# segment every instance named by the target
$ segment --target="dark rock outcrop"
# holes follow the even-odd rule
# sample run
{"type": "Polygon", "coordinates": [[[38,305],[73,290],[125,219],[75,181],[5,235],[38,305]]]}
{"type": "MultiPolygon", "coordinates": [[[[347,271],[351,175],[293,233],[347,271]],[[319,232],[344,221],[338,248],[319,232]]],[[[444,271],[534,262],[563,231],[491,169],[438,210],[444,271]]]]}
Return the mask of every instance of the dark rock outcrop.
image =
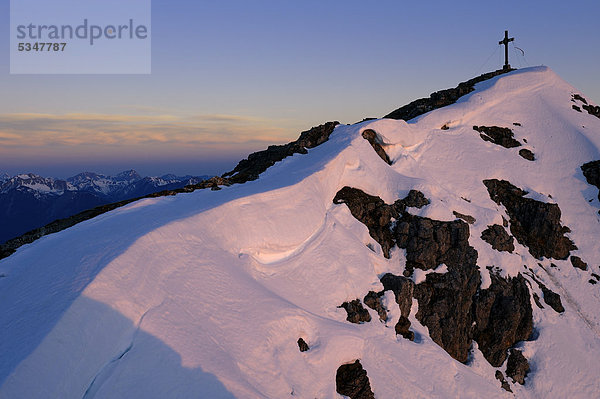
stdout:
{"type": "Polygon", "coordinates": [[[378,293],[371,291],[364,297],[363,301],[365,305],[374,310],[378,313],[380,320],[387,321],[387,311],[383,305],[381,301],[381,297],[383,294],[383,292],[378,293]]]}
{"type": "Polygon", "coordinates": [[[530,253],[536,258],[540,259],[544,257],[558,259],[565,259],[570,255],[570,251],[578,249],[573,242],[563,234],[570,232],[570,228],[562,226],[560,221],[561,213],[559,206],[555,204],[541,202],[533,199],[523,197],[528,193],[504,180],[491,179],[483,181],[493,201],[500,205],[504,205],[510,218],[510,228],[511,232],[518,242],[528,247],[530,253]]]}
{"type": "Polygon", "coordinates": [[[382,146],[384,144],[380,137],[373,129],[367,129],[362,132],[362,137],[368,141],[371,145],[379,157],[389,165],[393,164],[392,163],[389,157],[385,151],[382,146]]]}
{"type": "MultiPolygon", "coordinates": [[[[590,115],[600,118],[600,106],[594,106],[588,103],[586,99],[582,96],[579,94],[573,94],[572,97],[572,102],[579,101],[582,103],[581,109],[582,108],[587,111],[590,115]]],[[[580,112],[582,111],[580,110],[578,106],[574,105],[572,107],[580,112]]]]}
{"type": "Polygon", "coordinates": [[[308,345],[304,340],[303,338],[299,338],[297,342],[300,352],[305,352],[309,350],[310,349],[308,345]]]}
{"type": "Polygon", "coordinates": [[[554,309],[556,312],[561,313],[565,311],[561,300],[560,295],[547,288],[545,285],[541,284],[540,288],[541,288],[543,295],[544,302],[554,309]]]}
{"type": "Polygon", "coordinates": [[[528,149],[522,149],[519,151],[519,155],[525,159],[531,161],[535,161],[535,156],[533,152],[528,149]]]}
{"type": "Polygon", "coordinates": [[[495,374],[495,378],[501,382],[501,387],[505,390],[512,393],[512,391],[510,387],[510,385],[506,380],[502,372],[498,370],[497,370],[495,374]]]}
{"type": "Polygon", "coordinates": [[[406,197],[403,199],[395,201],[395,206],[398,211],[403,212],[410,207],[419,208],[419,209],[430,204],[430,200],[425,197],[423,193],[417,190],[410,190],[406,197]]]}
{"type": "Polygon", "coordinates": [[[339,307],[345,309],[347,313],[347,321],[352,323],[359,324],[363,322],[371,322],[371,317],[369,313],[362,305],[362,304],[358,298],[350,302],[345,302],[339,307]]]}
{"type": "Polygon", "coordinates": [[[282,145],[274,145],[270,146],[265,150],[256,152],[249,155],[247,159],[240,161],[236,167],[231,171],[221,176],[228,179],[232,183],[242,183],[256,179],[271,166],[287,157],[297,153],[306,154],[308,149],[316,147],[329,139],[329,137],[339,122],[328,122],[301,133],[300,137],[295,141],[282,145]]]}
{"type": "Polygon", "coordinates": [[[580,257],[576,256],[571,256],[570,259],[571,264],[576,268],[586,271],[588,267],[587,263],[583,261],[580,257]]]}
{"type": "Polygon", "coordinates": [[[458,218],[463,220],[469,224],[474,224],[476,221],[476,219],[472,216],[460,213],[456,211],[453,211],[454,216],[455,216],[458,218]]]}
{"type": "Polygon", "coordinates": [[[396,302],[398,304],[401,314],[399,320],[395,326],[396,334],[401,335],[405,338],[413,341],[415,336],[413,331],[409,330],[411,323],[408,317],[411,311],[414,288],[414,284],[412,280],[402,276],[396,276],[390,273],[386,273],[381,279],[384,289],[382,293],[390,289],[394,293],[396,302]]]}
{"type": "Polygon", "coordinates": [[[398,213],[393,206],[387,205],[381,198],[367,194],[361,190],[345,186],[337,193],[333,200],[333,204],[346,204],[354,217],[362,223],[367,226],[370,236],[374,239],[381,245],[384,256],[389,259],[389,250],[395,245],[389,225],[392,217],[397,217],[398,213]]]}
{"type": "MultiPolygon", "coordinates": [[[[595,161],[589,162],[581,166],[582,171],[584,176],[589,184],[596,186],[600,190],[600,159],[595,161]]],[[[600,192],[599,190],[598,198],[600,201],[600,192]]]]}
{"type": "Polygon", "coordinates": [[[461,97],[475,90],[474,85],[481,82],[502,74],[513,71],[514,69],[503,69],[483,74],[477,77],[461,83],[457,87],[432,93],[428,98],[421,98],[393,111],[384,117],[384,118],[409,120],[438,108],[453,104],[461,97]]]}
{"type": "Polygon", "coordinates": [[[517,382],[522,385],[524,384],[527,375],[530,369],[529,363],[520,350],[515,349],[511,349],[509,358],[508,359],[506,372],[507,376],[513,379],[513,382],[517,382]]]}
{"type": "Polygon", "coordinates": [[[473,126],[474,130],[480,133],[480,136],[483,140],[488,141],[506,148],[510,148],[522,146],[520,142],[514,139],[514,134],[511,129],[503,127],[493,126],[473,126]]]}
{"type": "Polygon", "coordinates": [[[497,367],[501,366],[508,355],[507,350],[520,341],[526,340],[531,336],[533,329],[532,311],[528,289],[525,278],[520,273],[517,277],[505,279],[494,273],[490,273],[492,281],[491,286],[487,289],[482,290],[478,293],[475,304],[475,317],[474,338],[484,356],[492,366],[497,367]]]}
{"type": "Polygon", "coordinates": [[[339,367],[336,374],[336,392],[352,399],[374,399],[375,397],[371,389],[370,382],[366,370],[364,370],[359,360],[357,360],[353,363],[349,364],[345,364],[339,367]]]}
{"type": "Polygon", "coordinates": [[[512,253],[515,249],[514,244],[514,238],[507,233],[503,226],[495,224],[494,225],[488,226],[488,228],[482,232],[481,239],[491,245],[493,249],[501,252],[503,251],[512,253]]]}
{"type": "Polygon", "coordinates": [[[477,264],[477,251],[469,245],[469,225],[462,220],[448,221],[439,221],[409,214],[406,210],[407,199],[397,201],[392,205],[385,204],[379,197],[371,196],[357,189],[345,187],[335,196],[339,204],[342,197],[358,220],[376,221],[375,227],[386,234],[377,234],[377,237],[384,237],[387,249],[395,244],[406,250],[406,265],[405,276],[412,274],[413,269],[431,270],[444,263],[448,270],[445,274],[431,273],[426,276],[425,281],[417,285],[406,277],[387,274],[380,278],[385,290],[393,290],[402,315],[396,327],[396,332],[410,339],[409,316],[413,298],[417,299],[419,307],[415,317],[428,329],[430,337],[453,357],[462,362],[467,362],[472,340],[476,339],[481,350],[493,365],[506,359],[508,349],[520,340],[527,339],[531,333],[533,323],[528,289],[522,276],[511,279],[504,279],[495,275],[488,290],[479,290],[481,280],[477,264]],[[365,217],[367,208],[370,217],[365,217]],[[396,218],[395,224],[390,220],[396,218]]]}

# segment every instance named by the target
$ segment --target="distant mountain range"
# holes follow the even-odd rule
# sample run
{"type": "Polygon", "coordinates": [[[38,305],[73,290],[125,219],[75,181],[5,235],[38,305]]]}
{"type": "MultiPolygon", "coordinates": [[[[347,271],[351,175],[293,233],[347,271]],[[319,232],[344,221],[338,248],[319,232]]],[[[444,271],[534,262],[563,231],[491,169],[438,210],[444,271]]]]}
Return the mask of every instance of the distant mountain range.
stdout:
{"type": "Polygon", "coordinates": [[[143,177],[134,170],[128,170],[113,176],[109,176],[91,172],[83,172],[65,180],[40,176],[32,173],[16,175],[12,177],[6,173],[0,174],[0,243],[58,219],[70,216],[87,209],[105,204],[143,196],[159,191],[176,189],[191,184],[196,184],[210,176],[177,176],[169,174],[158,177],[143,177]]]}

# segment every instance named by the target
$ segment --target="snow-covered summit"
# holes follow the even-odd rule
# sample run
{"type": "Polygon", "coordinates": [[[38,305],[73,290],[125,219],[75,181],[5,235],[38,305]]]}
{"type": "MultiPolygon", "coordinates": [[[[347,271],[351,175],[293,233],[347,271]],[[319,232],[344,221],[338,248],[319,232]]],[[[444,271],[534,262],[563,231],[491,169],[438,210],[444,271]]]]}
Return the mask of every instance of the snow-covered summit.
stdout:
{"type": "Polygon", "coordinates": [[[0,262],[0,326],[0,393],[0,397],[123,398],[203,397],[220,398],[334,398],[353,389],[351,381],[368,381],[375,398],[597,397],[600,390],[600,325],[598,281],[600,277],[600,226],[598,189],[588,183],[580,166],[600,158],[600,119],[585,108],[596,107],[548,68],[538,67],[512,72],[477,84],[474,91],[455,103],[407,121],[383,119],[336,127],[326,143],[277,163],[255,180],[222,188],[138,201],[27,245],[0,262]],[[469,297],[457,298],[439,290],[432,282],[454,289],[447,277],[468,275],[469,297]],[[503,331],[515,319],[528,337],[503,336],[500,343],[486,323],[503,331]],[[463,363],[450,343],[456,340],[471,346],[463,363]],[[343,364],[361,364],[354,380],[345,378],[343,364]],[[473,319],[473,324],[448,336],[446,326],[473,319]],[[565,244],[563,251],[543,251],[554,238],[565,244]],[[386,285],[390,280],[410,289],[414,295],[386,285]],[[504,308],[524,310],[518,319],[504,308]],[[538,217],[534,222],[523,219],[524,214],[538,217]],[[540,228],[548,236],[535,236],[540,228]],[[435,319],[443,311],[447,319],[435,319]]]}

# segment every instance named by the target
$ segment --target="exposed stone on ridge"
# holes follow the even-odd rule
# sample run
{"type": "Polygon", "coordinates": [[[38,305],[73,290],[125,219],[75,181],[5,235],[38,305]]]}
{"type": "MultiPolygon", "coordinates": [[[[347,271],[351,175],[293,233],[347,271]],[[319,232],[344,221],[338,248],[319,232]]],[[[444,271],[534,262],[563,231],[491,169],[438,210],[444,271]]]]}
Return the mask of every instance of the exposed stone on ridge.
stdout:
{"type": "MultiPolygon", "coordinates": [[[[573,94],[572,97],[572,101],[578,101],[582,102],[582,106],[581,107],[585,110],[591,115],[600,118],[600,106],[594,106],[590,104],[588,104],[587,100],[579,94],[573,94]]],[[[580,108],[574,105],[572,105],[573,109],[580,108]]],[[[580,112],[581,112],[581,109],[576,109],[580,112]]]]}
{"type": "Polygon", "coordinates": [[[297,342],[299,349],[301,352],[305,352],[309,350],[310,349],[308,345],[304,340],[303,338],[299,338],[297,342]]]}
{"type": "Polygon", "coordinates": [[[456,88],[447,89],[432,93],[428,98],[422,98],[414,101],[393,111],[384,117],[384,118],[409,120],[433,110],[455,103],[461,97],[475,90],[474,88],[475,84],[505,73],[513,71],[515,69],[502,69],[496,71],[483,74],[477,77],[461,83],[456,88]]]}
{"type": "Polygon", "coordinates": [[[514,139],[514,134],[511,129],[503,127],[493,126],[473,126],[473,129],[480,133],[480,136],[483,140],[488,141],[506,148],[510,148],[522,146],[520,142],[514,139]]]}
{"type": "Polygon", "coordinates": [[[584,271],[587,270],[588,266],[582,259],[577,256],[571,256],[570,259],[571,264],[575,267],[580,269],[584,271]]]}
{"type": "Polygon", "coordinates": [[[371,145],[380,158],[385,161],[389,165],[393,164],[392,163],[389,157],[385,151],[382,146],[383,142],[379,136],[373,129],[367,129],[362,132],[362,137],[368,141],[371,145]]]}
{"type": "Polygon", "coordinates": [[[503,226],[495,224],[493,225],[489,225],[487,229],[483,231],[481,235],[481,239],[491,245],[493,249],[501,252],[503,251],[512,253],[514,249],[514,238],[507,233],[503,226]]]}
{"type": "Polygon", "coordinates": [[[511,232],[518,242],[528,247],[530,253],[536,258],[540,259],[544,257],[558,259],[565,259],[570,255],[570,251],[578,249],[573,242],[563,234],[570,232],[570,228],[560,225],[561,211],[557,204],[546,203],[529,198],[523,197],[528,193],[504,180],[491,179],[483,181],[493,201],[500,205],[504,205],[510,218],[510,228],[511,232]]]}
{"type": "Polygon", "coordinates": [[[345,309],[347,313],[347,321],[352,323],[359,324],[363,322],[371,322],[371,317],[369,313],[362,305],[362,304],[358,298],[350,302],[345,302],[339,307],[345,309]]]}
{"type": "Polygon", "coordinates": [[[475,306],[475,317],[474,338],[484,356],[492,366],[497,367],[501,366],[507,357],[507,350],[519,341],[527,340],[531,335],[533,328],[532,311],[528,287],[524,278],[520,273],[517,277],[505,279],[494,273],[490,273],[492,283],[488,289],[480,290],[477,296],[475,306]]]}
{"type": "Polygon", "coordinates": [[[383,294],[383,292],[377,293],[373,291],[369,291],[369,293],[364,297],[363,301],[365,305],[374,310],[378,313],[380,320],[387,321],[387,311],[383,305],[381,301],[381,297],[383,294]]]}
{"type": "Polygon", "coordinates": [[[396,208],[399,212],[404,212],[406,208],[412,207],[417,208],[421,208],[425,206],[430,204],[430,200],[425,197],[423,193],[417,190],[410,190],[406,197],[400,200],[397,200],[394,204],[396,208]]]}
{"type": "Polygon", "coordinates": [[[265,150],[256,152],[249,155],[247,159],[240,161],[236,167],[231,171],[221,176],[227,179],[232,183],[243,183],[247,181],[256,180],[260,174],[276,163],[287,157],[297,153],[306,154],[308,149],[313,148],[328,140],[334,129],[340,122],[328,122],[301,133],[300,137],[295,141],[282,145],[271,145],[265,150]]]}
{"type": "Polygon", "coordinates": [[[347,396],[351,399],[374,399],[375,397],[371,389],[370,382],[366,370],[364,370],[359,360],[356,360],[354,363],[341,365],[336,372],[336,392],[341,395],[347,396]]]}
{"type": "MultiPolygon", "coordinates": [[[[583,174],[589,184],[596,186],[600,190],[600,164],[600,160],[595,160],[597,161],[592,161],[584,164],[581,167],[583,174]]],[[[600,199],[600,191],[599,190],[598,196],[599,201],[600,199]]]]}
{"type": "Polygon", "coordinates": [[[513,382],[517,382],[522,385],[524,384],[527,375],[530,369],[529,363],[520,350],[515,349],[511,349],[509,358],[508,359],[506,372],[507,376],[512,378],[513,382]]]}

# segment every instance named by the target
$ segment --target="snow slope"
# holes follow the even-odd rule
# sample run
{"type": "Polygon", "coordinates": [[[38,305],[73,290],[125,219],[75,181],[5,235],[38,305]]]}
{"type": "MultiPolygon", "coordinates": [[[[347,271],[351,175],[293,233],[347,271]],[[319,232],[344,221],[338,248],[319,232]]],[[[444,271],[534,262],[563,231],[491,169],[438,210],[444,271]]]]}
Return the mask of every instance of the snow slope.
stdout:
{"type": "Polygon", "coordinates": [[[0,398],[336,398],[335,375],[339,365],[361,359],[376,398],[446,398],[513,397],[501,389],[492,368],[475,345],[469,364],[458,363],[429,338],[427,331],[415,318],[416,300],[410,318],[417,337],[413,343],[395,334],[394,326],[401,314],[389,290],[384,301],[391,317],[383,324],[370,308],[372,322],[359,325],[349,323],[340,304],[382,289],[379,277],[385,272],[403,273],[405,251],[394,248],[391,259],[386,259],[364,225],[354,219],[345,205],[334,205],[332,199],[343,186],[355,187],[391,203],[416,188],[432,200],[430,205],[410,212],[440,220],[454,220],[453,210],[476,218],[470,229],[470,244],[478,250],[484,286],[489,283],[488,264],[502,268],[504,275],[516,275],[527,264],[548,287],[562,296],[565,313],[533,307],[537,339],[519,344],[532,368],[525,385],[510,384],[517,398],[591,398],[600,396],[600,294],[597,285],[588,284],[590,273],[576,269],[567,261],[536,260],[517,242],[515,253],[497,252],[479,238],[488,224],[502,224],[503,208],[490,200],[482,179],[504,179],[530,192],[529,197],[560,204],[562,221],[579,250],[573,253],[588,262],[592,273],[600,273],[600,229],[597,190],[587,184],[579,168],[585,162],[600,159],[600,119],[572,109],[571,95],[578,92],[544,66],[510,73],[476,85],[477,90],[455,103],[410,121],[378,120],[337,127],[327,142],[302,155],[297,153],[267,170],[258,180],[216,191],[203,190],[171,197],[141,200],[27,245],[0,263],[0,398]],[[535,163],[518,156],[518,148],[507,149],[482,140],[472,125],[511,126],[517,139],[536,154],[535,163]],[[382,136],[393,166],[384,163],[360,133],[369,127],[382,136]],[[311,349],[301,354],[296,342],[302,336],[311,349]]]}

